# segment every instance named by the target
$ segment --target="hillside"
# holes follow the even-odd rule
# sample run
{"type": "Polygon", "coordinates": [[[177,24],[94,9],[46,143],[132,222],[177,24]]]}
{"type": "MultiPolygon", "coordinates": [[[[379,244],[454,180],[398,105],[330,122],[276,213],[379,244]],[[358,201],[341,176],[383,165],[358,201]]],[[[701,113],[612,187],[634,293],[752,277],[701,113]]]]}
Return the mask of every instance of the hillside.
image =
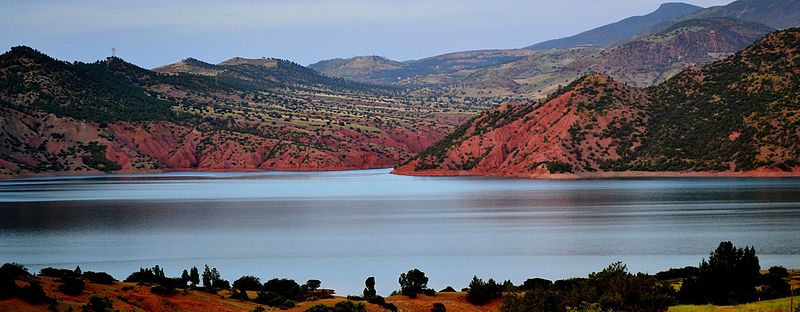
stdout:
{"type": "Polygon", "coordinates": [[[594,74],[577,80],[552,97],[534,104],[514,103],[503,105],[484,113],[462,126],[429,149],[417,155],[413,161],[397,169],[395,173],[412,174],[416,171],[432,170],[433,174],[450,171],[479,175],[513,176],[546,173],[550,171],[582,172],[599,170],[602,164],[626,155],[632,146],[640,144],[637,139],[644,130],[646,119],[644,112],[651,102],[644,91],[629,87],[606,76],[594,74]]]}
{"type": "Polygon", "coordinates": [[[641,33],[654,25],[667,21],[673,20],[698,11],[703,8],[694,5],[683,3],[664,3],[655,11],[646,15],[630,17],[611,24],[606,25],[586,31],[576,35],[564,38],[545,41],[526,47],[526,49],[541,51],[551,49],[566,49],[578,47],[603,47],[622,42],[641,33]]]}
{"type": "Polygon", "coordinates": [[[722,59],[745,48],[774,29],[759,23],[720,18],[709,19],[689,20],[677,23],[658,33],[612,48],[592,57],[579,60],[568,65],[573,71],[584,70],[603,73],[635,86],[644,87],[655,85],[664,81],[690,66],[708,64],[722,59]]]}
{"type": "Polygon", "coordinates": [[[783,29],[791,27],[800,26],[800,1],[794,0],[738,0],[726,5],[712,7],[687,15],[683,19],[711,18],[716,17],[730,18],[761,23],[777,29],[783,29]]]}
{"type": "Polygon", "coordinates": [[[160,68],[161,73],[144,69],[116,58],[90,63],[69,63],[56,60],[28,47],[15,47],[0,58],[0,177],[58,174],[81,174],[103,172],[146,172],[170,170],[318,170],[381,168],[390,167],[428,146],[484,106],[453,101],[422,100],[379,87],[322,76],[312,70],[286,61],[270,59],[235,59],[214,65],[191,59],[160,68]]]}
{"type": "Polygon", "coordinates": [[[770,34],[752,46],[732,57],[701,68],[693,67],[650,91],[658,103],[651,112],[652,120],[648,129],[648,139],[622,169],[647,170],[691,170],[695,171],[720,170],[751,170],[759,168],[774,168],[789,170],[800,165],[800,32],[800,27],[770,34]]]}
{"type": "Polygon", "coordinates": [[[570,173],[580,176],[590,176],[599,171],[654,171],[737,172],[753,170],[800,172],[800,114],[797,109],[800,100],[800,44],[800,27],[773,33],[733,56],[704,67],[694,67],[655,87],[644,90],[628,86],[603,75],[593,74],[579,79],[548,98],[535,103],[511,103],[490,110],[476,117],[407,163],[397,168],[394,173],[414,175],[489,175],[526,177],[549,176],[556,173],[570,173]]]}

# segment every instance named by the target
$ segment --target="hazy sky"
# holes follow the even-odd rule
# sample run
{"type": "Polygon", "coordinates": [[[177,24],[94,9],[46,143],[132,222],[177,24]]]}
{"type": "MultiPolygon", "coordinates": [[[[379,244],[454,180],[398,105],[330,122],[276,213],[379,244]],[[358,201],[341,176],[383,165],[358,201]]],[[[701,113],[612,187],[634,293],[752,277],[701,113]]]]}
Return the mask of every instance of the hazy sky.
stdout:
{"type": "MultiPolygon", "coordinates": [[[[236,56],[285,58],[305,65],[324,59],[362,55],[379,55],[398,60],[415,59],[453,51],[493,48],[517,48],[546,40],[570,35],[634,15],[643,15],[655,10],[665,0],[428,0],[264,0],[124,1],[0,0],[0,47],[4,52],[14,45],[29,45],[59,59],[93,61],[110,55],[112,47],[116,48],[118,56],[144,67],[153,67],[192,57],[214,63],[236,56]]],[[[705,7],[728,3],[732,0],[690,0],[685,2],[705,7]]]]}

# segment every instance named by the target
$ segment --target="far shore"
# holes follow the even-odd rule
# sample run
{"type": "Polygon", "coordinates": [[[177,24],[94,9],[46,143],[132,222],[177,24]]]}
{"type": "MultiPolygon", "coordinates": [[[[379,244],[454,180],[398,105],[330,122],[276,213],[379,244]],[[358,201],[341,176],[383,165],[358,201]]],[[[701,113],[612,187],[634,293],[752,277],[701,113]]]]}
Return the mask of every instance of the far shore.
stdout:
{"type": "Polygon", "coordinates": [[[372,170],[392,170],[389,174],[404,176],[431,177],[477,177],[519,179],[559,180],[625,179],[654,178],[800,178],[800,166],[790,171],[763,168],[747,171],[659,171],[592,172],[574,173],[550,173],[544,172],[530,173],[484,172],[433,169],[416,171],[402,170],[395,168],[378,167],[378,168],[367,167],[355,169],[329,168],[317,170],[291,169],[232,168],[224,169],[217,169],[181,168],[161,170],[124,170],[112,172],[93,171],[73,172],[47,172],[35,174],[13,175],[0,175],[0,180],[13,180],[35,178],[73,177],[83,177],[106,176],[111,177],[123,175],[176,173],[256,173],[279,172],[309,173],[322,172],[338,172],[372,170]]]}
{"type": "Polygon", "coordinates": [[[702,171],[641,171],[607,172],[563,173],[520,173],[498,172],[483,172],[448,170],[440,170],[436,169],[430,170],[411,171],[405,170],[394,170],[390,174],[409,176],[432,177],[485,177],[519,179],[564,180],[616,179],[639,178],[796,178],[800,177],[800,168],[795,168],[791,171],[784,171],[777,169],[770,169],[763,168],[759,169],[746,171],[722,171],[718,172],[702,171]]]}

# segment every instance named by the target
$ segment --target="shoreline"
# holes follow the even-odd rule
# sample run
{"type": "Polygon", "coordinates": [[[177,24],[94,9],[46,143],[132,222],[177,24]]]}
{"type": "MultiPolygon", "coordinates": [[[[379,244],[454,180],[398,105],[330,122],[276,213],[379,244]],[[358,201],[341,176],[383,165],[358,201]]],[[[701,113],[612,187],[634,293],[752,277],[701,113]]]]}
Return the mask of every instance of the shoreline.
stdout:
{"type": "Polygon", "coordinates": [[[411,171],[394,169],[390,174],[405,176],[428,177],[475,177],[542,180],[588,180],[621,179],[664,178],[800,178],[800,168],[795,168],[791,171],[784,171],[777,169],[771,169],[761,168],[756,170],[744,171],[724,171],[720,172],[706,171],[635,171],[615,172],[571,173],[556,173],[554,174],[546,172],[528,173],[523,174],[500,172],[478,172],[434,169],[430,170],[411,171]]]}
{"type": "Polygon", "coordinates": [[[180,168],[173,170],[154,170],[107,172],[83,172],[72,174],[62,174],[65,172],[51,172],[38,174],[14,176],[0,175],[0,181],[7,181],[46,178],[77,178],[100,177],[113,177],[135,175],[182,173],[269,173],[273,172],[306,173],[342,172],[373,170],[391,170],[388,174],[401,176],[418,177],[463,177],[536,180],[588,180],[621,179],[666,178],[800,178],[800,166],[790,171],[763,168],[747,171],[723,171],[719,172],[705,171],[642,171],[575,173],[553,173],[541,172],[524,174],[500,172],[479,172],[435,169],[415,171],[404,170],[388,167],[368,167],[355,169],[319,169],[297,170],[248,168],[226,169],[212,169],[180,168]]]}

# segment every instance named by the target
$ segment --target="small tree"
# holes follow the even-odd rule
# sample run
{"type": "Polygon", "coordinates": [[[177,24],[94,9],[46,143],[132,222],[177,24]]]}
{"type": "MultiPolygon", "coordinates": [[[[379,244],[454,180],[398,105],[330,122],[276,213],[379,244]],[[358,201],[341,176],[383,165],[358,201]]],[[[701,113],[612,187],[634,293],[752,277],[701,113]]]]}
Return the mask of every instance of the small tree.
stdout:
{"type": "Polygon", "coordinates": [[[81,266],[76,266],[76,267],[74,271],[75,275],[79,277],[82,275],[82,271],[80,267],[81,266]]]}
{"type": "Polygon", "coordinates": [[[302,286],[308,291],[315,291],[321,287],[321,281],[319,280],[314,279],[310,279],[302,286]]]}
{"type": "Polygon", "coordinates": [[[190,271],[190,277],[189,281],[193,287],[198,285],[200,281],[199,272],[197,268],[196,267],[192,267],[190,271]]]}
{"type": "Polygon", "coordinates": [[[371,276],[367,278],[365,282],[365,286],[366,286],[363,292],[363,296],[367,299],[375,297],[377,293],[375,289],[375,277],[371,276]]]}
{"type": "Polygon", "coordinates": [[[402,273],[399,278],[399,282],[401,289],[401,294],[405,295],[411,298],[416,298],[417,293],[423,293],[427,288],[428,277],[426,277],[424,272],[423,272],[418,269],[412,269],[406,273],[402,273]]]}
{"type": "Polygon", "coordinates": [[[183,285],[184,285],[190,281],[190,276],[187,270],[185,269],[184,269],[181,276],[181,281],[183,285]]]}

